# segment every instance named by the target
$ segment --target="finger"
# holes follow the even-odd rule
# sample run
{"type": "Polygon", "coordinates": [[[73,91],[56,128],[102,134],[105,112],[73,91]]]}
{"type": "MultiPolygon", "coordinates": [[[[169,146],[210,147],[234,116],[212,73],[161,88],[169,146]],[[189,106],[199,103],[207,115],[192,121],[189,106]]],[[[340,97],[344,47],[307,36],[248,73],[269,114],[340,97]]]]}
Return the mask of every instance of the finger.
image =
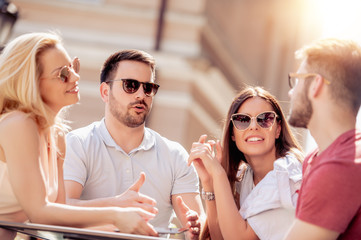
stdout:
{"type": "Polygon", "coordinates": [[[152,206],[156,206],[157,202],[156,204],[156,200],[146,195],[139,193],[139,197],[138,200],[140,203],[147,204],[152,206]]]}
{"type": "Polygon", "coordinates": [[[191,210],[190,210],[189,214],[187,216],[187,220],[192,223],[195,222],[197,222],[199,219],[199,217],[197,213],[191,210]]]}
{"type": "Polygon", "coordinates": [[[208,140],[207,143],[208,144],[211,146],[215,145],[216,143],[216,141],[214,140],[208,140]]]}
{"type": "Polygon", "coordinates": [[[159,212],[157,208],[151,205],[142,203],[138,203],[133,205],[135,206],[133,207],[138,207],[144,209],[146,211],[150,212],[154,214],[157,214],[159,212]]]}
{"type": "Polygon", "coordinates": [[[159,236],[157,232],[154,228],[150,223],[146,222],[144,226],[144,229],[146,233],[146,235],[154,236],[158,237],[156,236],[159,236]]]}
{"type": "Polygon", "coordinates": [[[132,232],[130,233],[137,234],[152,236],[158,236],[158,234],[153,227],[153,226],[146,221],[142,220],[144,221],[139,221],[132,232]]]}
{"type": "Polygon", "coordinates": [[[144,184],[145,180],[145,173],[143,172],[141,172],[139,177],[137,181],[132,185],[129,188],[129,190],[133,190],[134,191],[139,192],[140,189],[143,184],[144,184]]]}
{"type": "Polygon", "coordinates": [[[187,223],[187,227],[190,228],[196,227],[200,227],[200,223],[197,219],[196,221],[188,221],[187,223]]]}
{"type": "Polygon", "coordinates": [[[143,210],[145,209],[138,208],[137,214],[138,213],[144,220],[148,221],[154,218],[155,216],[155,214],[148,211],[143,210]]]}
{"type": "Polygon", "coordinates": [[[203,171],[202,170],[204,167],[204,165],[201,158],[195,158],[197,159],[189,158],[188,161],[188,165],[189,167],[192,163],[196,169],[197,173],[199,171],[203,171]]]}
{"type": "Polygon", "coordinates": [[[191,152],[193,149],[193,151],[198,148],[202,146],[203,146],[204,143],[197,142],[193,142],[192,145],[191,152]]]}
{"type": "Polygon", "coordinates": [[[200,143],[205,143],[207,136],[206,134],[202,135],[201,135],[198,141],[200,143]]]}
{"type": "Polygon", "coordinates": [[[200,228],[198,227],[194,227],[189,230],[193,235],[199,235],[200,233],[200,228]]]}
{"type": "Polygon", "coordinates": [[[220,164],[221,162],[222,164],[222,158],[223,150],[219,140],[217,140],[216,147],[216,158],[220,164]]]}
{"type": "Polygon", "coordinates": [[[188,161],[188,166],[189,166],[193,163],[191,162],[195,162],[199,161],[200,163],[204,161],[207,161],[207,158],[213,158],[213,152],[209,144],[202,144],[202,146],[195,148],[192,149],[189,156],[188,161]]]}
{"type": "Polygon", "coordinates": [[[200,232],[200,228],[191,228],[193,229],[189,229],[189,232],[188,230],[187,235],[188,239],[193,240],[198,240],[199,238],[200,232]]]}
{"type": "Polygon", "coordinates": [[[201,144],[197,142],[198,143],[193,143],[193,146],[190,152],[189,157],[187,162],[189,167],[193,161],[199,160],[201,161],[203,155],[204,155],[209,152],[209,149],[204,145],[206,144],[201,144]]]}
{"type": "Polygon", "coordinates": [[[186,204],[185,204],[181,196],[177,196],[176,200],[176,204],[180,207],[181,212],[185,214],[186,213],[191,210],[189,208],[186,204]]]}
{"type": "Polygon", "coordinates": [[[207,151],[212,152],[213,151],[213,147],[215,143],[214,140],[211,140],[206,143],[204,143],[204,147],[205,147],[207,151]]]}

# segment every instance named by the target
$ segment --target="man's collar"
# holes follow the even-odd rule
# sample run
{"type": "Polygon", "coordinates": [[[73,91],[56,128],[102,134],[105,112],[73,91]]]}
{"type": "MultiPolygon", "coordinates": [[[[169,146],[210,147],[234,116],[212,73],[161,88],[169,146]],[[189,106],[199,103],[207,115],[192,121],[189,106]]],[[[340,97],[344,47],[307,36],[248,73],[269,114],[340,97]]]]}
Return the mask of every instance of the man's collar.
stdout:
{"type": "MultiPolygon", "coordinates": [[[[99,130],[100,135],[103,141],[106,145],[110,147],[114,147],[119,150],[123,151],[120,146],[116,143],[110,134],[105,124],[105,119],[103,118],[100,123],[99,130]]],[[[155,144],[155,137],[151,130],[149,128],[145,128],[144,131],[144,136],[142,141],[140,145],[136,148],[131,151],[132,152],[140,150],[148,150],[154,146],[155,144]]]]}

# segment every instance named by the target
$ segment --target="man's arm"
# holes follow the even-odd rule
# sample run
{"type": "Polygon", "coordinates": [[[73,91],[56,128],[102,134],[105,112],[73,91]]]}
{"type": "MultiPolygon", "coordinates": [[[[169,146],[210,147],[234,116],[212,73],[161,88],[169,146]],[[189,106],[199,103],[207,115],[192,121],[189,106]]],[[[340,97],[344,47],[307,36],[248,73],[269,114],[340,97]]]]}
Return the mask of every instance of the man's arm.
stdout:
{"type": "Polygon", "coordinates": [[[340,233],[326,229],[313,224],[312,224],[296,219],[293,224],[285,239],[288,240],[301,240],[305,239],[310,240],[330,240],[337,239],[340,233]]]}
{"type": "Polygon", "coordinates": [[[89,206],[100,207],[100,205],[94,205],[89,202],[91,201],[84,201],[80,200],[80,197],[83,190],[83,186],[79,183],[75,181],[69,180],[64,180],[64,182],[66,193],[66,203],[70,205],[79,206],[89,206]]]}
{"type": "Polygon", "coordinates": [[[145,180],[145,174],[141,172],[139,179],[123,193],[119,195],[112,197],[100,198],[89,200],[80,200],[80,197],[83,190],[83,186],[79,183],[75,181],[69,180],[65,180],[66,199],[66,203],[70,205],[78,206],[95,207],[107,207],[111,206],[124,207],[139,207],[143,209],[152,213],[158,213],[158,210],[155,208],[156,202],[155,200],[143,194],[139,193],[139,189],[143,184],[145,180]]]}
{"type": "Polygon", "coordinates": [[[114,197],[102,198],[98,198],[90,200],[81,200],[80,197],[82,193],[83,189],[83,186],[79,183],[75,181],[69,180],[65,180],[66,198],[66,203],[70,205],[76,206],[95,207],[101,207],[118,206],[125,205],[120,201],[116,204],[116,196],[114,197]]]}

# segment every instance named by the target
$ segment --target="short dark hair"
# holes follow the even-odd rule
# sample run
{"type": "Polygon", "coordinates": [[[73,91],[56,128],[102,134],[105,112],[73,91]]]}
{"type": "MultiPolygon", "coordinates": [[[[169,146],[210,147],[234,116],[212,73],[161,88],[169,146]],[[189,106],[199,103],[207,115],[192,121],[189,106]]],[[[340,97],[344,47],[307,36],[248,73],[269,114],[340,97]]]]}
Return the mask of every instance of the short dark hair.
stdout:
{"type": "Polygon", "coordinates": [[[152,73],[152,77],[155,81],[155,60],[153,56],[148,53],[144,51],[133,49],[126,49],[117,52],[108,57],[108,58],[104,63],[101,70],[100,79],[100,83],[107,82],[107,81],[112,79],[114,76],[118,67],[119,62],[126,60],[136,61],[141,62],[147,64],[151,69],[152,73]]]}

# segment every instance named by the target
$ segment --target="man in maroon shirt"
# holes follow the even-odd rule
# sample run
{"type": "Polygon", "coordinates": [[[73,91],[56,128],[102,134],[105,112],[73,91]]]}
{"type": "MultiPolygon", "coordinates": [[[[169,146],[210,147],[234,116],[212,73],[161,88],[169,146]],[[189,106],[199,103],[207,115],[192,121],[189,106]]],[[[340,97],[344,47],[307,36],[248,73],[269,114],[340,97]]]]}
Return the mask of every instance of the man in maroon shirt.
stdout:
{"type": "Polygon", "coordinates": [[[361,131],[356,129],[356,118],[361,102],[361,47],[351,40],[325,39],[296,51],[296,57],[302,61],[297,72],[289,74],[289,82],[291,89],[289,93],[291,100],[291,110],[289,122],[292,126],[305,128],[309,129],[317,144],[318,148],[309,154],[305,159],[303,169],[303,182],[300,190],[296,212],[296,219],[286,238],[287,240],[302,239],[361,239],[361,131]]]}

